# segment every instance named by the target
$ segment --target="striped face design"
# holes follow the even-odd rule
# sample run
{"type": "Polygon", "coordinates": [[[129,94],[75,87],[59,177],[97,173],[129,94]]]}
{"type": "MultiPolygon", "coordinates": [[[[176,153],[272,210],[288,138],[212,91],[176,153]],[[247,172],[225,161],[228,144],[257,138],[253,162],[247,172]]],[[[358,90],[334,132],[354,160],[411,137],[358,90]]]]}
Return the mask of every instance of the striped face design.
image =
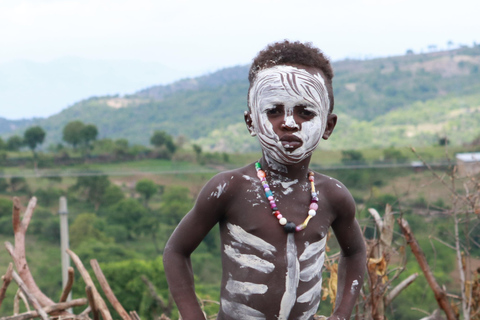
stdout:
{"type": "Polygon", "coordinates": [[[287,165],[297,163],[310,156],[317,146],[325,130],[329,107],[329,99],[323,76],[319,73],[313,74],[304,69],[288,66],[276,66],[258,72],[256,79],[250,90],[249,101],[254,132],[258,137],[264,151],[268,157],[281,164],[287,165]],[[272,121],[271,115],[281,111],[282,128],[289,127],[288,137],[282,137],[281,128],[272,121]]]}

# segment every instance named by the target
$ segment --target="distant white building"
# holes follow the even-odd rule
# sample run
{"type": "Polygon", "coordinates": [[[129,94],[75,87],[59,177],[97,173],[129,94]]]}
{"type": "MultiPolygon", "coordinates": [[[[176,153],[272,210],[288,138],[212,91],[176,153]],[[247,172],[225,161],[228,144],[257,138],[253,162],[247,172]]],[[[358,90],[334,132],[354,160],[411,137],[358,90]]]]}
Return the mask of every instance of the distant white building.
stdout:
{"type": "Polygon", "coordinates": [[[460,153],[456,154],[457,169],[459,174],[462,176],[471,176],[480,173],[480,152],[476,152],[474,153],[460,153]]]}

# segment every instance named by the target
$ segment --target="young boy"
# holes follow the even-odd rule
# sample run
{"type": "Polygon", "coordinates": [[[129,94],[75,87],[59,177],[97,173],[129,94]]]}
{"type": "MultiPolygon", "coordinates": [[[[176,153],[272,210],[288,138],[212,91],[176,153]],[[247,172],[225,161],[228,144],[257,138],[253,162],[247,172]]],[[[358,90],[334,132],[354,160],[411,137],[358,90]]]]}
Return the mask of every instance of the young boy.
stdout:
{"type": "Polygon", "coordinates": [[[322,269],[325,257],[325,246],[328,229],[332,227],[341,249],[341,257],[338,272],[338,291],[335,310],[328,319],[349,319],[363,282],[366,260],[365,246],[361,231],[355,219],[355,204],[348,190],[337,180],[309,170],[311,155],[321,139],[328,139],[336,125],[337,117],[333,112],[332,70],[329,62],[320,51],[309,44],[286,41],[270,45],[254,59],[249,76],[248,110],[244,116],[250,135],[258,137],[264,155],[259,161],[242,168],[218,174],[209,181],[199,195],[194,207],[179,224],[165,247],[164,265],[170,290],[184,320],[204,319],[195,294],[190,255],[215,224],[220,224],[223,269],[220,309],[217,319],[265,319],[270,320],[313,319],[321,300],[322,269]]]}

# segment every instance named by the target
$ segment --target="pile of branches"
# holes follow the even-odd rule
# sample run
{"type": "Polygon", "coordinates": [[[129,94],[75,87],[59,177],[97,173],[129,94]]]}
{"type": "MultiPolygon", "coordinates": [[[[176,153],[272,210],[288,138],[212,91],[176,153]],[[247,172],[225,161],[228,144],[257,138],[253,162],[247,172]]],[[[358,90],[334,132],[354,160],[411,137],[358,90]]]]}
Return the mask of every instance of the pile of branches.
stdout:
{"type": "MultiPolygon", "coordinates": [[[[100,316],[104,320],[112,320],[112,316],[105,302],[96,287],[90,275],[77,255],[72,251],[67,249],[68,253],[82,277],[86,285],[85,289],[86,297],[67,301],[68,296],[72,288],[74,277],[74,270],[71,266],[68,271],[68,280],[60,297],[59,302],[55,302],[44,294],[35,283],[26,260],[25,247],[25,235],[34,211],[37,201],[35,197],[31,198],[21,220],[21,205],[19,199],[15,197],[13,201],[13,214],[14,246],[9,242],[4,243],[6,248],[13,260],[17,273],[10,262],[6,273],[2,277],[3,283],[0,289],[0,307],[4,299],[6,291],[12,280],[17,283],[18,289],[14,301],[14,315],[0,318],[0,320],[24,320],[34,318],[40,318],[44,320],[55,319],[66,319],[99,320],[100,316]],[[72,307],[85,306],[87,307],[79,314],[74,314],[69,311],[72,307]],[[21,299],[28,311],[19,314],[19,303],[21,299]]],[[[93,259],[90,263],[103,292],[114,309],[123,320],[140,320],[136,311],[127,312],[120,303],[114,294],[97,261],[93,259]]]]}

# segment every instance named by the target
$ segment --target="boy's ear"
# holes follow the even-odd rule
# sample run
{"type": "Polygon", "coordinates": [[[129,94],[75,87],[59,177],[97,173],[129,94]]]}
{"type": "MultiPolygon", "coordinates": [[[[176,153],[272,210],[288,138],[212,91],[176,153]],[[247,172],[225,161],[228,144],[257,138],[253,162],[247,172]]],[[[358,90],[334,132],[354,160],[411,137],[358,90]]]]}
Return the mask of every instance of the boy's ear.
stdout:
{"type": "Polygon", "coordinates": [[[322,137],[325,141],[326,140],[329,138],[333,131],[336,125],[337,121],[337,115],[335,114],[329,114],[327,118],[326,127],[326,128],[322,137]]]}
{"type": "Polygon", "coordinates": [[[251,136],[256,136],[255,130],[254,129],[253,122],[251,117],[251,113],[249,111],[245,111],[244,113],[244,117],[247,128],[251,136]]]}

